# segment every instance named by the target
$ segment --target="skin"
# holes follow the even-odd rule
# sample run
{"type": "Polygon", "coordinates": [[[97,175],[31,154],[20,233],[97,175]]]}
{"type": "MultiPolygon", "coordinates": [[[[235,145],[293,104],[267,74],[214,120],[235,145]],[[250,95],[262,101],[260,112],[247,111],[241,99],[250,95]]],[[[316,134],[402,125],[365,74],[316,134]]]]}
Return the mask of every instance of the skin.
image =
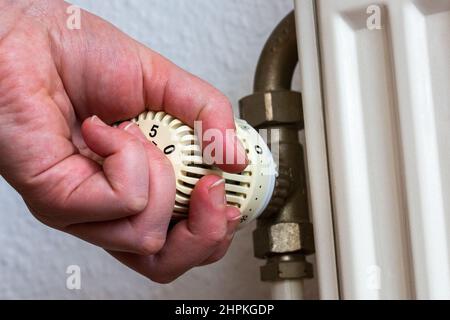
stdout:
{"type": "MultiPolygon", "coordinates": [[[[132,118],[146,110],[164,110],[191,126],[198,120],[202,120],[204,129],[215,128],[220,130],[235,129],[231,106],[227,98],[212,86],[178,67],[155,52],[127,36],[102,19],[83,11],[80,30],[69,30],[66,25],[68,3],[58,0],[0,0],[0,174],[20,193],[31,212],[38,220],[51,227],[66,232],[105,249],[119,261],[156,282],[165,283],[172,281],[193,267],[213,263],[225,255],[239,221],[240,213],[236,208],[228,207],[224,202],[224,183],[217,176],[207,176],[200,180],[192,194],[189,218],[168,229],[175,197],[175,180],[172,166],[162,152],[146,140],[137,126],[127,122],[114,129],[110,124],[132,118]]],[[[223,155],[245,152],[237,141],[227,136],[223,155]]],[[[229,173],[244,170],[246,163],[218,165],[229,173]]]]}

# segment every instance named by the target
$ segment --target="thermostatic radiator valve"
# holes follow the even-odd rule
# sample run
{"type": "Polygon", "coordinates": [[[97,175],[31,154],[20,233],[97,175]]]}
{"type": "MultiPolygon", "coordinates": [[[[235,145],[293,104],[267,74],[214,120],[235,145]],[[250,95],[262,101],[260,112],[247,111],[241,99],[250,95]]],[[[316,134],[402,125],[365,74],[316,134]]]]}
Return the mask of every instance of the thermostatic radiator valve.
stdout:
{"type": "Polygon", "coordinates": [[[212,174],[225,178],[225,186],[227,203],[240,209],[242,215],[241,222],[241,227],[259,217],[269,203],[274,192],[275,184],[278,173],[273,157],[266,143],[256,130],[243,120],[236,119],[236,129],[237,137],[242,143],[247,152],[248,166],[243,172],[236,174],[225,172],[214,166],[204,163],[200,141],[193,129],[174,117],[164,112],[150,112],[143,113],[131,121],[137,124],[147,139],[161,150],[170,160],[174,168],[176,179],[176,197],[174,209],[174,219],[186,218],[189,208],[190,196],[196,184],[203,176],[212,174]]]}

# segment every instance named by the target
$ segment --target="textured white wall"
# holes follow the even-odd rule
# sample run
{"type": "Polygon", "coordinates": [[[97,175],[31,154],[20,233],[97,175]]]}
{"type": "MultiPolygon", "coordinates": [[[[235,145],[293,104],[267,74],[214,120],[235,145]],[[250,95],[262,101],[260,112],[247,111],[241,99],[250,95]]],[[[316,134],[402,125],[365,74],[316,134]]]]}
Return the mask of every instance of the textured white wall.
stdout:
{"type": "MultiPolygon", "coordinates": [[[[261,262],[253,258],[251,236],[252,226],[239,233],[228,255],[219,263],[192,271],[172,284],[162,286],[151,282],[122,266],[100,249],[41,225],[28,212],[20,197],[0,177],[0,298],[89,299],[100,298],[123,299],[174,299],[181,298],[228,299],[269,298],[269,286],[260,282],[258,266],[261,262]],[[70,291],[65,288],[66,267],[72,264],[78,264],[82,270],[82,291],[70,291]]],[[[250,93],[253,74],[259,53],[268,35],[281,18],[293,8],[292,0],[149,0],[111,0],[107,1],[77,0],[73,2],[107,19],[127,33],[166,56],[182,67],[212,83],[226,94],[236,107],[239,98],[250,93]]]]}

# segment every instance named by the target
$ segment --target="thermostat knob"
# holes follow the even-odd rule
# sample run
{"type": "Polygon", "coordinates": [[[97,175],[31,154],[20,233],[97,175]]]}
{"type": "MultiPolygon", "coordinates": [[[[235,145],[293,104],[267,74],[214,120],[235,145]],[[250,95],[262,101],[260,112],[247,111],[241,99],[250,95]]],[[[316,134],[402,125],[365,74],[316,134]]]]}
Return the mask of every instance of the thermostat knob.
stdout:
{"type": "Polygon", "coordinates": [[[160,149],[170,160],[174,168],[176,179],[176,197],[174,209],[174,219],[186,218],[189,208],[190,196],[196,184],[203,176],[212,174],[217,175],[225,179],[225,186],[227,203],[240,209],[242,215],[241,222],[242,226],[257,218],[266,208],[273,194],[277,173],[276,166],[271,153],[266,143],[256,130],[243,120],[236,120],[237,137],[242,143],[246,150],[249,164],[243,172],[236,174],[225,172],[215,166],[206,164],[203,159],[201,145],[193,129],[174,117],[164,112],[153,112],[149,111],[142,114],[131,121],[137,124],[148,140],[160,149]]]}

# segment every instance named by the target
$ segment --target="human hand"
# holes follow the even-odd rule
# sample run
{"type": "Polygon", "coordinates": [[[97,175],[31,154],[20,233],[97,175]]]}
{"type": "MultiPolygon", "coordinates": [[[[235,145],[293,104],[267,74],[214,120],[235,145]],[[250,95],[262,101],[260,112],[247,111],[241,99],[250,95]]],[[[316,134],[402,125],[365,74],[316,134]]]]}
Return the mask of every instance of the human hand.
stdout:
{"type": "MultiPolygon", "coordinates": [[[[220,92],[124,34],[100,18],[83,11],[81,30],[69,30],[66,26],[66,10],[69,4],[58,0],[0,0],[0,174],[21,194],[29,209],[37,219],[49,226],[71,234],[105,249],[120,261],[151,279],[163,283],[170,282],[191,268],[217,261],[225,254],[239,221],[240,213],[236,208],[226,206],[224,199],[224,182],[215,176],[208,176],[200,180],[192,194],[189,218],[178,223],[168,232],[175,196],[175,180],[172,166],[164,154],[148,142],[136,125],[126,122],[116,128],[106,125],[134,117],[149,108],[155,111],[164,110],[191,126],[197,120],[203,121],[203,129],[216,128],[225,134],[224,156],[235,153],[238,160],[246,152],[238,142],[224,132],[235,127],[230,103],[220,92]]],[[[217,165],[226,171],[238,172],[244,169],[246,164],[217,165]]]]}

